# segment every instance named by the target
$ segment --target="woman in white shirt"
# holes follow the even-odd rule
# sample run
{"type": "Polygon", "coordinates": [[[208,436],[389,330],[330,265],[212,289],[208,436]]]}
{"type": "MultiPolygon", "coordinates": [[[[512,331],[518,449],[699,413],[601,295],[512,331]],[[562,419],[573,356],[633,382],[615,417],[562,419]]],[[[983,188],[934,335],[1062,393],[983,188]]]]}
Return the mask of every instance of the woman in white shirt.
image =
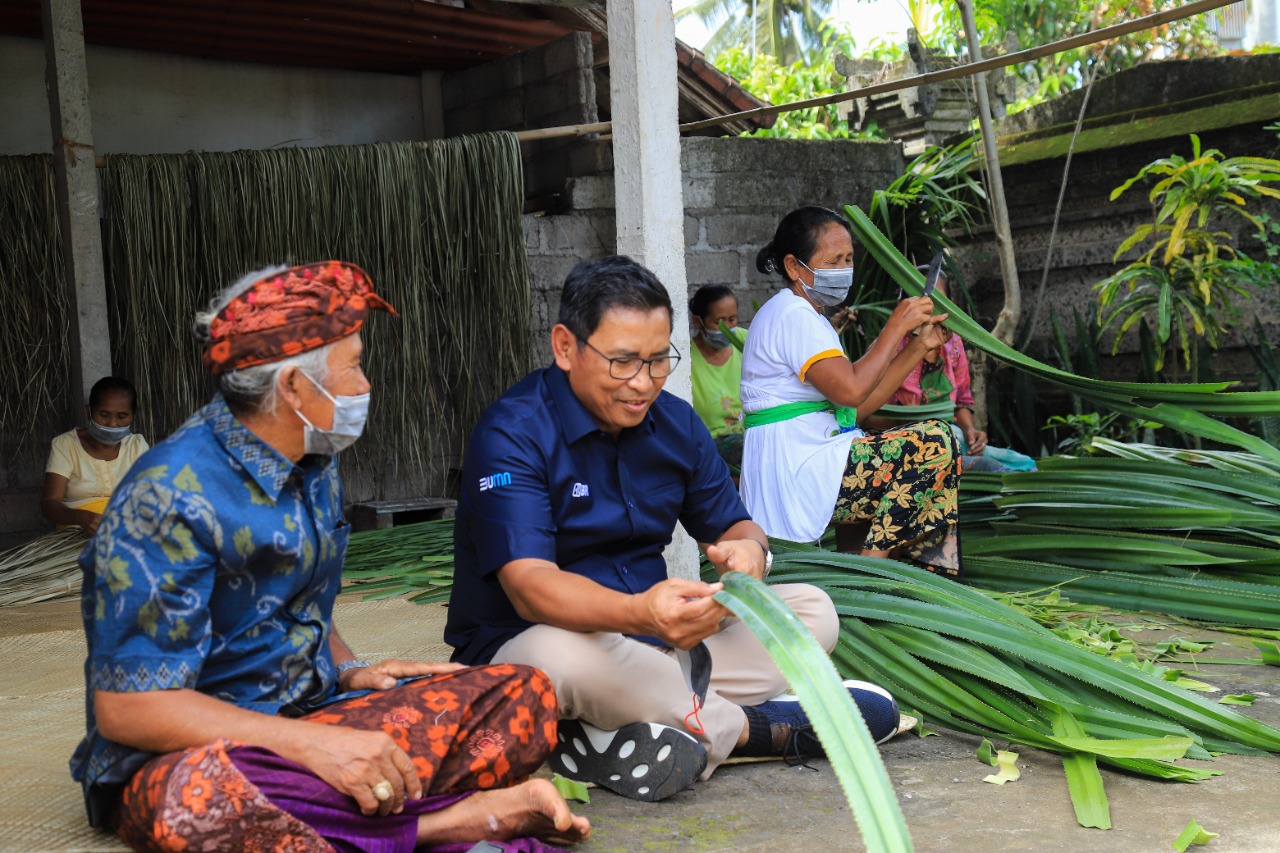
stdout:
{"type": "Polygon", "coordinates": [[[960,460],[949,426],[936,420],[866,435],[856,427],[857,409],[873,412],[883,405],[924,355],[942,345],[941,323],[947,315],[932,316],[933,304],[927,296],[902,300],[862,359],[850,363],[822,309],[843,303],[853,278],[853,240],[848,224],[837,212],[808,205],[784,216],[771,242],[757,255],[758,270],[783,275],[787,286],[757,311],[744,350],[741,391],[746,430],[741,481],[742,497],[752,517],[772,536],[803,542],[817,541],[829,524],[871,523],[861,554],[909,560],[950,577],[959,574],[956,491],[960,460]]]}
{"type": "Polygon", "coordinates": [[[127,380],[116,377],[105,377],[96,382],[90,392],[87,424],[56,436],[52,441],[41,504],[42,513],[46,519],[62,527],[79,526],[88,536],[94,533],[113,489],[132,465],[149,447],[143,436],[131,432],[137,401],[136,388],[127,380]]]}

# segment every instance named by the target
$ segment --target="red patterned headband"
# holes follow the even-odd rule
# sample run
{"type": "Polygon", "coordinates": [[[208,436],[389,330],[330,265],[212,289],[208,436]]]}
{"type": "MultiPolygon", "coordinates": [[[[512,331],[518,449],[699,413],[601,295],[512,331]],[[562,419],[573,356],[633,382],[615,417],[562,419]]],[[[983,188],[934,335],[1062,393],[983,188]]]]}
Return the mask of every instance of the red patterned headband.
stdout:
{"type": "Polygon", "coordinates": [[[211,342],[203,354],[204,362],[213,375],[276,361],[324,346],[359,331],[371,310],[385,310],[396,316],[395,310],[373,291],[367,274],[355,264],[339,261],[326,261],[289,268],[257,281],[235,298],[217,314],[210,327],[211,342]]]}

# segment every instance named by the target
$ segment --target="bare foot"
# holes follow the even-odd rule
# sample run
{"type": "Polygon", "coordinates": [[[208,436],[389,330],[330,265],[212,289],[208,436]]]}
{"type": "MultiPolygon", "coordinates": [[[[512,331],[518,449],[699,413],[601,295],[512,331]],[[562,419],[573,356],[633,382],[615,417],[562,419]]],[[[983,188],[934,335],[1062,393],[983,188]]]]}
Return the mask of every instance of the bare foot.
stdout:
{"type": "Polygon", "coordinates": [[[508,840],[519,837],[532,836],[553,844],[577,844],[590,836],[590,824],[586,817],[574,815],[564,799],[550,782],[544,779],[532,779],[513,787],[478,792],[443,810],[419,817],[417,839],[420,844],[429,841],[435,844],[475,842],[486,840],[508,840]]]}

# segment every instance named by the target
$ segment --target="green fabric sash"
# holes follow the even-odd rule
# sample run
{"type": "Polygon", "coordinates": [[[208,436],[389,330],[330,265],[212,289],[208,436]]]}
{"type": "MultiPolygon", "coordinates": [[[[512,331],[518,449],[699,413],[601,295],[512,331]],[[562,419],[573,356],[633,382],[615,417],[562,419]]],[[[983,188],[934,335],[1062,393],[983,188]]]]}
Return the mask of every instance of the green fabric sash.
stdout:
{"type": "Polygon", "coordinates": [[[857,410],[852,407],[837,406],[829,401],[819,400],[815,401],[801,401],[779,405],[754,412],[744,413],[744,427],[748,428],[790,420],[807,414],[825,411],[833,414],[842,431],[856,427],[857,410]]]}
{"type": "Polygon", "coordinates": [[[928,403],[950,398],[954,385],[941,368],[941,363],[934,370],[922,373],[920,384],[923,402],[928,403]]]}

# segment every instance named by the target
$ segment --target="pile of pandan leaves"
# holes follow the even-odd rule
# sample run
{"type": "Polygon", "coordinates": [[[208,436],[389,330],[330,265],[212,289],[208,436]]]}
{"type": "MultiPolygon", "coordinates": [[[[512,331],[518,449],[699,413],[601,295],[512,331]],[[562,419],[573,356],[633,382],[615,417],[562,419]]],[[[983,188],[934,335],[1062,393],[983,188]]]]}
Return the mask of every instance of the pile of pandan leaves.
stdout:
{"type": "MultiPolygon", "coordinates": [[[[1035,618],[1032,597],[1001,594],[1051,588],[1077,602],[1162,613],[1245,630],[1280,628],[1280,450],[1218,418],[1255,417],[1280,410],[1280,392],[1227,392],[1227,382],[1186,385],[1109,382],[1076,376],[1029,358],[999,342],[945,298],[934,295],[951,328],[973,347],[1111,409],[1241,449],[1188,452],[1095,440],[1104,457],[1044,459],[1038,472],[1000,475],[966,474],[960,485],[964,585],[894,561],[838,553],[813,546],[776,542],[771,583],[811,583],[828,591],[841,617],[841,636],[830,660],[764,583],[731,572],[718,598],[755,631],[793,686],[821,738],[870,850],[910,851],[910,838],[880,757],[838,679],[844,676],[883,684],[907,711],[937,726],[1061,754],[1078,822],[1085,827],[1111,827],[1099,764],[1162,780],[1197,782],[1219,774],[1202,763],[1222,753],[1257,755],[1280,752],[1280,731],[1181,686],[1176,672],[1129,654],[1101,654],[1035,618]]],[[[451,519],[352,535],[345,576],[373,596],[411,595],[416,602],[447,601],[452,571],[451,519]]],[[[910,295],[922,292],[923,278],[856,207],[845,209],[862,244],[910,295]]],[[[1274,644],[1263,655],[1280,664],[1274,644]]]]}

